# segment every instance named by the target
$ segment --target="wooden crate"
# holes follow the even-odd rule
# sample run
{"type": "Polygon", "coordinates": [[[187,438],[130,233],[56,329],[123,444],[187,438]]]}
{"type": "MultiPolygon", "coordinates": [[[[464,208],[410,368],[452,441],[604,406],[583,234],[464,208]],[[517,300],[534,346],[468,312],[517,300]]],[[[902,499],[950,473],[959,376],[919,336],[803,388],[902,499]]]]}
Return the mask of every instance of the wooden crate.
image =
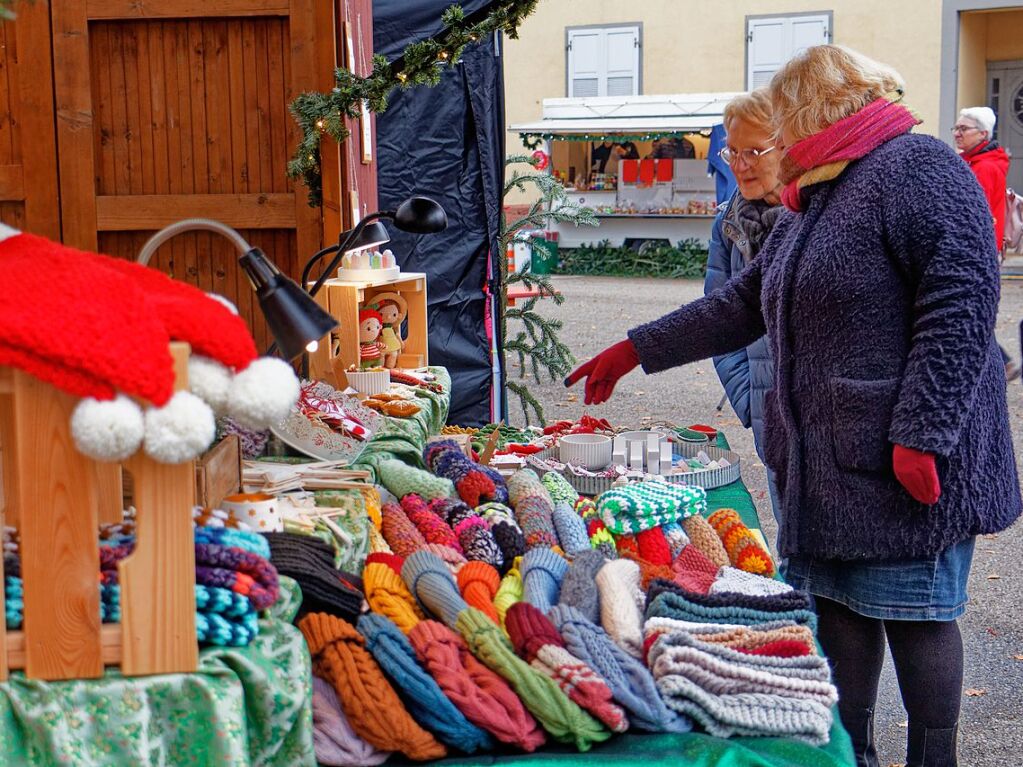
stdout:
{"type": "MultiPolygon", "coordinates": [[[[195,620],[195,565],[191,510],[195,501],[195,470],[192,462],[176,465],[159,464],[140,452],[120,464],[100,464],[80,454],[74,446],[68,421],[78,400],[19,370],[0,366],[0,403],[4,505],[0,510],[0,525],[6,517],[19,520],[21,565],[24,593],[24,630],[8,632],[0,623],[0,680],[6,679],[10,669],[24,669],[27,678],[49,680],[101,677],[105,664],[119,664],[124,675],[193,672],[199,664],[195,620]],[[98,524],[107,505],[120,504],[121,469],[130,473],[136,511],[136,545],[133,553],[119,563],[122,619],[120,625],[100,625],[98,524]]],[[[187,388],[188,344],[173,344],[177,389],[187,388]]],[[[0,589],[0,610],[3,614],[3,593],[0,589]]]]}
{"type": "Polygon", "coordinates": [[[326,281],[316,300],[339,322],[340,345],[336,351],[327,336],[321,340],[317,352],[310,355],[310,373],[313,379],[326,380],[342,390],[348,386],[345,371],[349,366],[359,364],[358,316],[360,308],[373,301],[375,296],[385,293],[398,293],[408,305],[406,346],[404,353],[398,358],[398,368],[418,368],[428,365],[427,291],[426,274],[409,272],[401,274],[397,279],[359,282],[348,282],[335,279],[326,281]]]}
{"type": "Polygon", "coordinates": [[[242,458],[240,441],[237,435],[228,435],[219,442],[196,461],[196,503],[207,508],[218,508],[221,502],[226,496],[240,492],[242,481],[242,458]]]}

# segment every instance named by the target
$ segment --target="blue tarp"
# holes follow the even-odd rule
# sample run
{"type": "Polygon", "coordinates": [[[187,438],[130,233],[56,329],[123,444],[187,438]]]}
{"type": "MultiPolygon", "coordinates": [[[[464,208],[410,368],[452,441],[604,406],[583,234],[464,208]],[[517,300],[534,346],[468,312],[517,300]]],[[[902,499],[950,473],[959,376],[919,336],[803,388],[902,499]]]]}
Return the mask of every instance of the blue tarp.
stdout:
{"type": "Polygon", "coordinates": [[[736,188],[736,181],[729,166],[718,154],[726,143],[724,127],[721,123],[712,128],[708,153],[708,173],[714,176],[716,187],[716,200],[719,205],[731,198],[736,188]]]}

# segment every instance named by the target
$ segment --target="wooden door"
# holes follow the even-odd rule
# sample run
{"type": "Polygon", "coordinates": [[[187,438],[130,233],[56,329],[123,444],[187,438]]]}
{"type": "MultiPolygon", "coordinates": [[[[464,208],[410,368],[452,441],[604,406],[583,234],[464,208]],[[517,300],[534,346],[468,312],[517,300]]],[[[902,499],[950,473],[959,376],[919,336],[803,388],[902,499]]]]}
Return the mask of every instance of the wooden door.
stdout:
{"type": "MultiPolygon", "coordinates": [[[[286,274],[297,277],[305,260],[321,246],[320,211],[308,206],[304,187],[286,178],[287,161],[298,140],[297,128],[286,108],[296,94],[316,87],[316,0],[53,0],[51,10],[61,217],[65,244],[133,259],[146,239],[158,228],[187,217],[210,217],[236,228],[249,243],[262,249],[286,274]]],[[[158,251],[151,264],[173,276],[233,300],[251,326],[259,348],[265,348],[271,340],[249,284],[236,264],[238,253],[226,239],[208,233],[188,233],[175,237],[158,251]]]]}
{"type": "Polygon", "coordinates": [[[15,228],[55,239],[60,239],[57,181],[57,167],[54,131],[54,108],[50,86],[52,75],[48,8],[46,2],[18,3],[16,21],[0,23],[0,221],[15,228]]]}

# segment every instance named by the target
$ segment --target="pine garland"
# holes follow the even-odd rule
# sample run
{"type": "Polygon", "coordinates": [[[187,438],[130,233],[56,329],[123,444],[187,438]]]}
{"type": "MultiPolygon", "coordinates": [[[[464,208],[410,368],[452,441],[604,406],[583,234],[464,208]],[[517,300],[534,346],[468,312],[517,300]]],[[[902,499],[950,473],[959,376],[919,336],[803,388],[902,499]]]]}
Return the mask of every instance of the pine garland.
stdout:
{"type": "Polygon", "coordinates": [[[445,67],[453,67],[461,61],[465,48],[499,31],[505,31],[511,39],[516,39],[518,27],[535,9],[540,0],[497,0],[483,16],[479,13],[467,16],[459,5],[451,5],[442,15],[443,30],[434,37],[408,44],[398,59],[390,63],[384,56],[374,56],[372,71],[365,78],[340,68],[335,70],[335,87],[328,93],[309,92],[301,94],[292,101],[290,110],[304,135],[288,165],[288,176],[301,179],[308,186],[309,206],[318,206],[323,198],[320,159],[320,142],[324,134],[340,143],[350,136],[344,120],[360,116],[363,101],[371,112],[380,113],[386,109],[388,96],[394,88],[406,89],[421,85],[434,86],[438,84],[445,67]]]}
{"type": "MultiPolygon", "coordinates": [[[[575,360],[568,346],[560,340],[559,333],[563,327],[562,321],[544,317],[535,310],[540,299],[551,299],[559,306],[565,300],[555,289],[548,276],[536,274],[527,270],[509,273],[507,259],[501,258],[501,337],[505,339],[503,351],[505,370],[509,354],[518,357],[518,380],[506,382],[506,389],[517,396],[527,425],[532,422],[531,412],[541,424],[545,421],[543,408],[524,381],[528,371],[536,382],[540,383],[545,372],[555,381],[569,373],[575,360]],[[520,307],[507,308],[507,286],[518,283],[539,292],[520,307]],[[507,320],[518,321],[522,325],[513,339],[508,336],[507,320]]],[[[592,210],[570,202],[561,183],[549,173],[542,172],[520,173],[515,170],[503,189],[505,197],[512,189],[524,191],[528,185],[534,186],[541,196],[530,207],[526,214],[509,225],[502,214],[500,243],[503,254],[517,233],[525,229],[544,228],[552,222],[570,222],[580,225],[596,226],[598,222],[592,210]]],[[[507,157],[506,165],[527,163],[535,167],[535,158],[519,155],[507,157]]]]}

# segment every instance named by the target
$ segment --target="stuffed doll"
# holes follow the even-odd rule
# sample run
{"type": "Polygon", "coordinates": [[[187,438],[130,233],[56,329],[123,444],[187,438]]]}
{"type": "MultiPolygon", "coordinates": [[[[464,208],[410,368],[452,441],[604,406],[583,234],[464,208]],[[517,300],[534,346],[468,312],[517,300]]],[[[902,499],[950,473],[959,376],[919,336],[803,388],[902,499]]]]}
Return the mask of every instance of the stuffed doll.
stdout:
{"type": "Polygon", "coordinates": [[[382,361],[383,347],[379,340],[383,322],[380,312],[374,309],[366,308],[359,311],[360,368],[380,367],[382,361]]]}
{"type": "Polygon", "coordinates": [[[379,310],[383,325],[380,336],[383,356],[383,366],[389,369],[397,368],[398,357],[404,348],[404,343],[400,336],[401,310],[397,303],[388,299],[380,303],[379,310]]]}

